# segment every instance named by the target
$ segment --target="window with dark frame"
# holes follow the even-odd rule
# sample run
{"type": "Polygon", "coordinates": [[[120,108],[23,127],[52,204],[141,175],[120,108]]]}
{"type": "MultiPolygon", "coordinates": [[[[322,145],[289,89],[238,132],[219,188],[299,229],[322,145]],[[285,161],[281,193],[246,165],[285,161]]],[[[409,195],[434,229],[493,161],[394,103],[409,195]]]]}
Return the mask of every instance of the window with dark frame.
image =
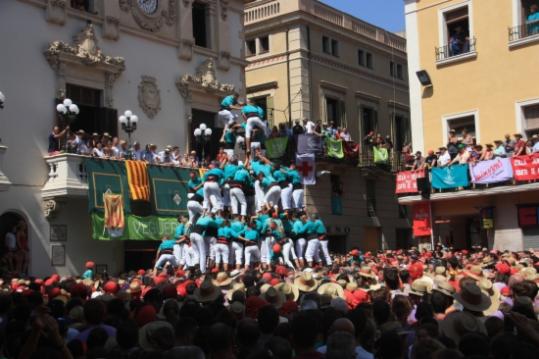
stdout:
{"type": "Polygon", "coordinates": [[[392,61],[390,61],[390,75],[391,77],[395,77],[395,63],[392,61]]]}
{"type": "Polygon", "coordinates": [[[331,41],[331,54],[336,57],[340,56],[339,55],[339,42],[337,40],[333,39],[331,41]]]}
{"type": "Polygon", "coordinates": [[[366,182],[366,192],[367,212],[367,216],[373,218],[371,217],[376,217],[376,182],[375,180],[367,179],[366,182]]]}
{"type": "Polygon", "coordinates": [[[193,35],[195,41],[195,45],[201,47],[210,48],[209,34],[210,34],[209,28],[209,24],[208,13],[209,12],[208,5],[199,1],[195,1],[192,6],[192,13],[193,35]]]}
{"type": "Polygon", "coordinates": [[[460,134],[464,132],[469,134],[474,137],[476,136],[475,119],[474,114],[469,116],[465,116],[460,118],[454,118],[447,121],[448,126],[448,130],[455,130],[456,134],[460,134]]]}
{"type": "Polygon", "coordinates": [[[246,56],[252,56],[256,55],[256,40],[254,39],[248,39],[250,40],[246,40],[245,45],[246,43],[246,56]]]}
{"type": "Polygon", "coordinates": [[[447,45],[447,53],[445,54],[445,58],[457,55],[470,52],[470,30],[469,9],[467,5],[453,10],[445,12],[443,16],[445,24],[444,24],[446,32],[445,45],[447,45]]]}
{"type": "MultiPolygon", "coordinates": [[[[111,136],[118,136],[118,130],[117,110],[103,107],[103,97],[102,90],[90,88],[72,84],[66,84],[66,96],[79,106],[80,112],[76,119],[70,125],[71,131],[76,131],[80,129],[84,130],[88,134],[94,133],[102,134],[107,131],[111,136]]],[[[58,103],[62,101],[57,100],[58,103]]]]}
{"type": "Polygon", "coordinates": [[[404,79],[403,70],[403,65],[401,64],[397,64],[396,69],[396,76],[397,78],[402,80],[404,79]]]}
{"type": "Polygon", "coordinates": [[[371,132],[376,132],[377,124],[377,111],[374,109],[370,107],[362,107],[361,112],[361,122],[362,136],[364,137],[371,132]]]}
{"type": "Polygon", "coordinates": [[[259,37],[259,54],[265,53],[269,52],[270,48],[269,47],[269,36],[266,35],[266,36],[259,37]]]}
{"type": "Polygon", "coordinates": [[[330,40],[327,36],[323,36],[322,39],[322,51],[327,54],[331,54],[331,48],[330,50],[331,43],[330,45],[330,40]]]}
{"type": "Polygon", "coordinates": [[[531,138],[531,136],[539,134],[539,104],[532,104],[534,105],[522,106],[522,113],[524,118],[525,124],[525,131],[527,138],[531,138]]]}
{"type": "Polygon", "coordinates": [[[366,56],[366,67],[370,69],[373,69],[373,55],[371,53],[367,53],[366,56]]]}
{"type": "Polygon", "coordinates": [[[363,50],[359,49],[358,52],[358,64],[361,66],[365,66],[365,52],[363,50]]]}

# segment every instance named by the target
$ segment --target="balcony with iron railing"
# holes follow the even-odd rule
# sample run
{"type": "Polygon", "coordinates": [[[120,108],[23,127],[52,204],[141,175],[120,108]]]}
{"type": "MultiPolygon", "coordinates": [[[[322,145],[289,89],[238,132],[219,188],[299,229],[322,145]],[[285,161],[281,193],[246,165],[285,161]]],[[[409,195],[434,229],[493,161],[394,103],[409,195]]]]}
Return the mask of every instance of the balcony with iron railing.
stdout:
{"type": "Polygon", "coordinates": [[[437,65],[441,65],[445,64],[474,58],[477,56],[476,47],[476,38],[470,38],[460,42],[450,42],[443,46],[435,48],[435,53],[437,65]]]}
{"type": "Polygon", "coordinates": [[[539,20],[528,22],[521,24],[517,26],[508,28],[509,47],[516,46],[526,44],[532,42],[539,41],[539,20]]]}
{"type": "Polygon", "coordinates": [[[402,52],[406,52],[406,39],[396,34],[389,32],[343,12],[337,10],[318,1],[310,0],[263,0],[251,2],[245,5],[244,16],[244,21],[246,26],[290,13],[297,12],[301,12],[305,13],[341,28],[363,36],[402,52]]]}

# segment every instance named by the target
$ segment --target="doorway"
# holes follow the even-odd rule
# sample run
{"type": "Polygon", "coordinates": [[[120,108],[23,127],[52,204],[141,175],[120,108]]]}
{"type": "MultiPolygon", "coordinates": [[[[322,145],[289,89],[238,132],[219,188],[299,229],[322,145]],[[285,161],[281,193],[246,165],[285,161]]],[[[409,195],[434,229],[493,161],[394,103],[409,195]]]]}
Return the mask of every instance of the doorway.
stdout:
{"type": "Polygon", "coordinates": [[[13,212],[6,212],[0,216],[0,237],[2,240],[2,244],[0,247],[0,275],[3,276],[8,273],[16,273],[24,275],[28,274],[29,256],[29,252],[28,229],[26,220],[20,214],[13,212]]]}
{"type": "Polygon", "coordinates": [[[220,140],[223,129],[219,129],[215,127],[216,113],[196,109],[192,109],[192,117],[190,133],[190,148],[196,151],[199,161],[203,158],[207,160],[212,160],[216,158],[220,144],[220,140]],[[201,140],[196,139],[193,133],[195,129],[199,127],[203,123],[212,130],[212,134],[209,139],[201,140]]]}
{"type": "Polygon", "coordinates": [[[363,227],[363,239],[361,249],[365,251],[376,251],[380,249],[381,237],[381,227],[363,227]]]}

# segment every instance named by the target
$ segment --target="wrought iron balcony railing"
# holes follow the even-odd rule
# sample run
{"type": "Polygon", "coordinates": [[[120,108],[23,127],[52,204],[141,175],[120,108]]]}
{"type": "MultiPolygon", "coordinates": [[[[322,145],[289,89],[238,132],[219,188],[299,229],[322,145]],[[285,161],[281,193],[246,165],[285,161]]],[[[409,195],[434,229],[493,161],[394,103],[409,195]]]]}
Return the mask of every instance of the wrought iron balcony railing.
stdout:
{"type": "Polygon", "coordinates": [[[536,35],[539,35],[539,20],[531,22],[529,22],[514,27],[510,27],[508,30],[509,42],[517,41],[522,39],[536,35]]]}
{"type": "Polygon", "coordinates": [[[437,62],[443,61],[455,57],[463,55],[470,53],[474,53],[476,50],[476,38],[466,39],[466,40],[462,42],[451,42],[446,45],[435,49],[436,59],[437,62]]]}

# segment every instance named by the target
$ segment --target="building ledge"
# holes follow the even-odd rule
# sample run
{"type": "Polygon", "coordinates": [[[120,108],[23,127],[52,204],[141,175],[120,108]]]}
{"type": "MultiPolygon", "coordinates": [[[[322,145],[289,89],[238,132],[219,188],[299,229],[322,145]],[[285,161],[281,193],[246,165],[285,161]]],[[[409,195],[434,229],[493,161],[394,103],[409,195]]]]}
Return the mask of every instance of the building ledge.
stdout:
{"type": "Polygon", "coordinates": [[[4,155],[8,148],[7,146],[1,145],[0,146],[0,191],[4,191],[8,190],[11,185],[11,183],[9,179],[3,172],[3,159],[4,155]]]}
{"type": "MultiPolygon", "coordinates": [[[[507,185],[481,189],[470,189],[451,192],[432,193],[429,200],[436,202],[458,200],[468,198],[475,198],[485,196],[500,195],[539,190],[539,182],[532,183],[515,185],[507,185]]],[[[409,205],[426,200],[420,195],[413,195],[411,196],[398,197],[398,203],[401,205],[409,205]]]]}
{"type": "Polygon", "coordinates": [[[509,41],[508,45],[509,49],[513,49],[530,44],[537,43],[539,43],[539,34],[535,34],[530,36],[518,39],[518,40],[509,41]]]}
{"type": "Polygon", "coordinates": [[[477,56],[477,51],[471,51],[466,53],[454,56],[441,60],[437,60],[436,63],[437,67],[447,66],[448,65],[468,60],[475,59],[477,56]]]}
{"type": "Polygon", "coordinates": [[[87,196],[88,188],[87,175],[84,166],[84,162],[87,157],[74,154],[63,153],[50,156],[45,156],[44,158],[49,168],[48,179],[41,191],[43,198],[68,197],[80,197],[87,196]]]}

